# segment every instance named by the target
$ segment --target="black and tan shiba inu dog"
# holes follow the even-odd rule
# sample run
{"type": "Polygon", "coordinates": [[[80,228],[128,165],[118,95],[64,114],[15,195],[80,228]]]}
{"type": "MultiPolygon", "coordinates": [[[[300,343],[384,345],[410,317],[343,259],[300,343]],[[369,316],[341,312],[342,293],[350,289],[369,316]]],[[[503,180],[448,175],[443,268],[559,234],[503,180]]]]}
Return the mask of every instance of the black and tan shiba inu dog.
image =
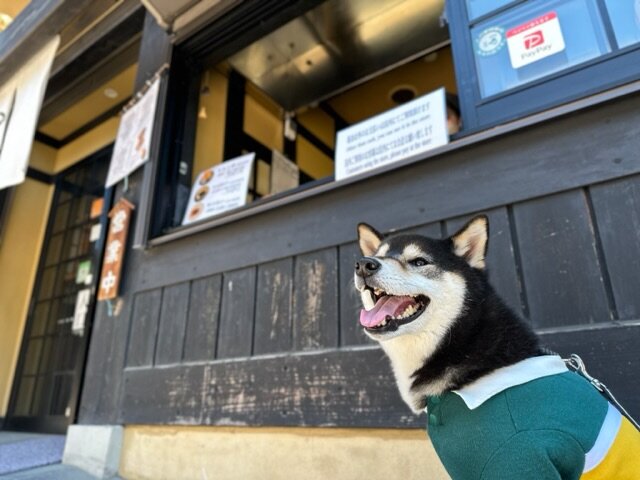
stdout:
{"type": "Polygon", "coordinates": [[[398,234],[385,237],[367,224],[358,225],[359,245],[363,256],[355,265],[355,284],[364,305],[359,321],[368,336],[378,341],[389,358],[401,396],[414,412],[428,411],[428,433],[443,464],[454,479],[556,479],[599,478],[640,479],[640,436],[630,423],[582,377],[568,369],[557,355],[544,355],[535,332],[507,307],[490,285],[484,268],[488,242],[488,218],[479,215],[449,238],[440,240],[414,235],[398,234]]]}

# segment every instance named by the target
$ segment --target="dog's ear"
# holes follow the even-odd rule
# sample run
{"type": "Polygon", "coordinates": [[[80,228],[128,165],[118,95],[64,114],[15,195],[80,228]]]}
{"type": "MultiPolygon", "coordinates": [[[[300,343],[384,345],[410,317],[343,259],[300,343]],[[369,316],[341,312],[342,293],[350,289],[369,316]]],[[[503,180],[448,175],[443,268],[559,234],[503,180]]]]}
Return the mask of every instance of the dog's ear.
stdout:
{"type": "Polygon", "coordinates": [[[359,223],[357,228],[359,245],[361,252],[364,256],[371,256],[377,251],[382,241],[383,237],[377,230],[365,223],[359,223]]]}
{"type": "Polygon", "coordinates": [[[480,215],[475,217],[471,220],[456,233],[451,237],[454,253],[459,256],[464,258],[471,267],[481,269],[485,269],[485,259],[488,245],[489,225],[487,216],[480,215]]]}

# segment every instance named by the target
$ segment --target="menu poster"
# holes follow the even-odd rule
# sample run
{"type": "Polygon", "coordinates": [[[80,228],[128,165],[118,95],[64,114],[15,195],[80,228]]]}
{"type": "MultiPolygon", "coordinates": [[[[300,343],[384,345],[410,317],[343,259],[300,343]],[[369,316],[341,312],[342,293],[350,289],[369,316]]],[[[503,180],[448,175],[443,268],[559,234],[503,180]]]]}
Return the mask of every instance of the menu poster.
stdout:
{"type": "Polygon", "coordinates": [[[160,79],[156,79],[150,87],[134,105],[122,115],[106,182],[106,187],[111,187],[138,168],[149,159],[149,152],[159,89],[160,79]]]}
{"type": "Polygon", "coordinates": [[[270,193],[274,194],[293,189],[299,187],[299,167],[285,156],[277,150],[273,150],[272,154],[271,171],[271,184],[270,193]]]}
{"type": "Polygon", "coordinates": [[[196,179],[190,193],[189,201],[182,224],[186,225],[245,205],[247,201],[247,193],[255,159],[255,153],[249,153],[227,161],[201,172],[196,179]]]}
{"type": "Polygon", "coordinates": [[[336,149],[335,176],[338,180],[362,173],[447,144],[449,139],[447,130],[445,92],[442,88],[342,130],[337,133],[336,149]]]}

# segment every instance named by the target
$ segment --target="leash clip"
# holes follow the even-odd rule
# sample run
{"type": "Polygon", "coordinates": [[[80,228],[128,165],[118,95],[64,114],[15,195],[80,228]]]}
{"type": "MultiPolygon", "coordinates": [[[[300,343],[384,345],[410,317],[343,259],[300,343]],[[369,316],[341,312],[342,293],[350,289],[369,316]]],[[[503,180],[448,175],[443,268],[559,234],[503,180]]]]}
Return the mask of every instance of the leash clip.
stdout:
{"type": "Polygon", "coordinates": [[[601,392],[605,392],[606,387],[597,379],[589,374],[587,371],[584,363],[580,356],[576,354],[571,354],[569,358],[563,359],[566,365],[578,373],[590,382],[597,390],[601,392]]]}
{"type": "Polygon", "coordinates": [[[575,371],[586,379],[609,401],[624,415],[637,430],[640,431],[640,425],[624,408],[605,384],[588,374],[584,363],[580,356],[576,354],[571,354],[569,358],[563,359],[567,367],[575,371]]]}

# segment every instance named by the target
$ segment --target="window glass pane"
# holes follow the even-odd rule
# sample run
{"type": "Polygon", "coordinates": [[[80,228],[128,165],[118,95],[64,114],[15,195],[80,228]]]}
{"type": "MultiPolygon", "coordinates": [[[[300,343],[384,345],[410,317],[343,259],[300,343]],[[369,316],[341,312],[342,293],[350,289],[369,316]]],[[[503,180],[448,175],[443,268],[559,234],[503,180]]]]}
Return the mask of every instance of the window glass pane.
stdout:
{"type": "Polygon", "coordinates": [[[614,30],[619,47],[623,48],[635,43],[640,42],[640,0],[605,0],[609,14],[614,30]]]}
{"type": "Polygon", "coordinates": [[[24,416],[28,415],[30,410],[34,388],[35,383],[35,379],[32,377],[23,377],[21,381],[14,414],[17,416],[24,416]]]}
{"type": "Polygon", "coordinates": [[[473,20],[479,17],[489,13],[503,6],[513,2],[515,0],[466,0],[468,16],[469,20],[473,20]]]}
{"type": "Polygon", "coordinates": [[[517,6],[505,13],[483,22],[472,29],[473,48],[478,72],[481,97],[487,97],[594,58],[609,52],[610,47],[594,0],[550,0],[539,2],[532,2],[517,6]]]}
{"type": "Polygon", "coordinates": [[[34,310],[33,317],[33,322],[31,330],[31,337],[43,335],[46,333],[46,325],[48,317],[50,304],[49,302],[42,302],[37,304],[34,310]]]}
{"type": "Polygon", "coordinates": [[[39,363],[43,340],[41,339],[31,339],[28,344],[23,370],[23,374],[28,375],[36,375],[39,363]]]}

